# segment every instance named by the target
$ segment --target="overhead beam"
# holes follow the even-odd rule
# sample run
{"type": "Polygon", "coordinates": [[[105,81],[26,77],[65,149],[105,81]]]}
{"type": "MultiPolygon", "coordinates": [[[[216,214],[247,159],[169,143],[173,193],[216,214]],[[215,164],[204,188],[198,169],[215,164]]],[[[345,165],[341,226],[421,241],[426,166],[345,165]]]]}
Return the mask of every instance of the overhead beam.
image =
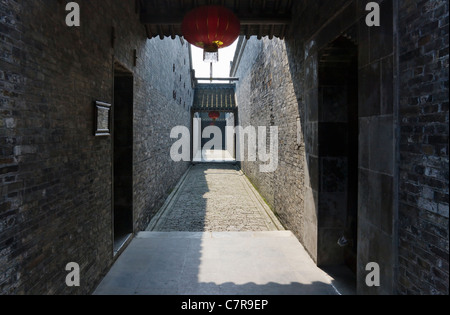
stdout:
{"type": "MultiPolygon", "coordinates": [[[[289,25],[291,22],[291,17],[286,16],[284,17],[258,17],[254,18],[246,17],[241,17],[240,20],[242,26],[251,25],[249,26],[256,25],[289,25]]],[[[181,25],[184,17],[164,16],[156,16],[152,15],[142,14],[140,19],[142,24],[167,25],[181,25]]]]}
{"type": "Polygon", "coordinates": [[[233,77],[229,78],[195,78],[195,80],[200,81],[212,81],[210,80],[215,81],[239,81],[239,78],[233,77]]]}

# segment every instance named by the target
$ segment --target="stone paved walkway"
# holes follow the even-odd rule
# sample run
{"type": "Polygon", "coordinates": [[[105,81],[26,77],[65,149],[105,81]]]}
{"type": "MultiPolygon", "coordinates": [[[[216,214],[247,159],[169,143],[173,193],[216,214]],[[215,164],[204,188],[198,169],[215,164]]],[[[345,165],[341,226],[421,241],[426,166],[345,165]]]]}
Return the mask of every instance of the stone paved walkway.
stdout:
{"type": "Polygon", "coordinates": [[[236,165],[223,163],[219,164],[204,163],[192,166],[166,203],[148,227],[146,231],[158,231],[223,232],[270,231],[283,230],[282,226],[242,172],[237,170],[236,165]]]}
{"type": "Polygon", "coordinates": [[[124,251],[95,291],[96,295],[253,295],[329,295],[340,294],[334,284],[335,280],[316,266],[296,237],[289,231],[285,230],[244,175],[231,164],[197,164],[189,169],[145,231],[138,234],[124,251]]]}

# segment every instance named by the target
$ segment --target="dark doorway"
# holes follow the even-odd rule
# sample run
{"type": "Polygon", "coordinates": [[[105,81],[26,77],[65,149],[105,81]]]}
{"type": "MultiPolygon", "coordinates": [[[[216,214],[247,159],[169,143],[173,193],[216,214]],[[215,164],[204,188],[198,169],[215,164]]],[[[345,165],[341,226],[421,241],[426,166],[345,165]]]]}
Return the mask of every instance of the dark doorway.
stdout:
{"type": "Polygon", "coordinates": [[[132,192],[133,182],[133,178],[132,174],[133,168],[133,78],[132,74],[116,63],[114,77],[114,121],[113,125],[114,143],[114,179],[113,183],[114,195],[114,217],[113,215],[114,252],[117,253],[127,240],[133,234],[133,196],[132,192]]]}
{"type": "MultiPolygon", "coordinates": [[[[213,146],[213,150],[225,150],[226,132],[227,121],[226,120],[226,116],[224,112],[220,113],[220,117],[216,120],[214,121],[210,118],[208,116],[208,112],[204,112],[199,115],[202,119],[201,123],[201,133],[203,134],[205,128],[212,126],[218,127],[220,129],[221,133],[221,137],[220,142],[221,142],[221,146],[213,146]]],[[[211,139],[212,138],[202,138],[201,147],[203,148],[211,139]]]]}
{"type": "Polygon", "coordinates": [[[338,265],[347,266],[352,272],[356,273],[358,192],[358,145],[359,137],[358,114],[358,52],[357,45],[345,37],[339,37],[320,52],[319,73],[319,203],[318,221],[319,225],[318,246],[318,265],[323,266],[329,266],[338,265]]]}
{"type": "Polygon", "coordinates": [[[237,113],[233,112],[220,112],[220,117],[214,120],[209,117],[209,111],[193,112],[193,119],[197,120],[197,123],[193,123],[192,128],[192,142],[199,143],[193,149],[193,162],[229,162],[236,163],[236,135],[235,130],[237,113]],[[207,130],[208,127],[216,127],[212,129],[207,130]]]}

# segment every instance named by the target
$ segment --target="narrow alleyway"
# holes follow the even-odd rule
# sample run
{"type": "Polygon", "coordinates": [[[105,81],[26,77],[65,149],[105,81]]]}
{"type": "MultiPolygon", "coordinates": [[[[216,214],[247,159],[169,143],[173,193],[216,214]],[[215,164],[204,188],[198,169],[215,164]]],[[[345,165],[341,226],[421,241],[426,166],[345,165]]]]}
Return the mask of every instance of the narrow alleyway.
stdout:
{"type": "Polygon", "coordinates": [[[180,0],[90,1],[0,0],[0,295],[173,294],[268,294],[449,295],[449,287],[449,0],[372,0],[318,1],[269,0],[180,0]]]}
{"type": "Polygon", "coordinates": [[[119,258],[94,293],[100,295],[109,294],[180,295],[311,295],[341,294],[336,288],[334,279],[317,267],[299,242],[291,232],[284,229],[241,171],[231,164],[198,164],[191,167],[174,190],[146,231],[140,232],[119,258]]]}

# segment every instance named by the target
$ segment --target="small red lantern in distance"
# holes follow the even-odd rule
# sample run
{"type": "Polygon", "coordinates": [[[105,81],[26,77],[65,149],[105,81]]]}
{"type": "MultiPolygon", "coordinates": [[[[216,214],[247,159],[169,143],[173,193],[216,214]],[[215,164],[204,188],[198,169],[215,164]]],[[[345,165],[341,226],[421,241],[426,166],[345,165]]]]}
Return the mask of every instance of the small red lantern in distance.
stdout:
{"type": "Polygon", "coordinates": [[[220,118],[220,113],[216,111],[211,111],[213,112],[209,112],[209,116],[213,121],[214,122],[210,125],[214,125],[214,123],[216,120],[220,118]]]}
{"type": "Polygon", "coordinates": [[[209,5],[196,8],[187,13],[182,23],[182,32],[185,39],[191,44],[204,50],[204,60],[213,61],[218,61],[218,50],[229,46],[234,43],[240,34],[240,22],[236,15],[230,10],[222,6],[209,5]]]}

